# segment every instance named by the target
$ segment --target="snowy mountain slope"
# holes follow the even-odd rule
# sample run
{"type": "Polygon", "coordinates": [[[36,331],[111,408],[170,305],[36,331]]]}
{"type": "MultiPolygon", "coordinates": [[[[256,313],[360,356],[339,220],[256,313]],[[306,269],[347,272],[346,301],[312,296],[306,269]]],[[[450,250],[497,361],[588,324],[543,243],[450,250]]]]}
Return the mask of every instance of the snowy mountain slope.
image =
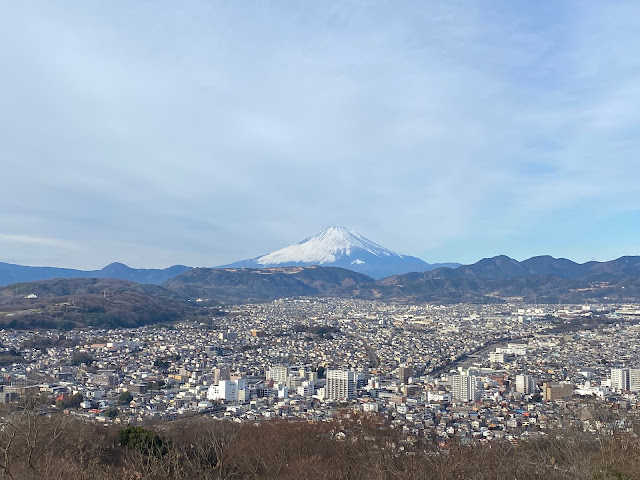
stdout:
{"type": "Polygon", "coordinates": [[[329,227],[321,232],[298,243],[259,257],[234,263],[225,267],[258,268],[280,266],[300,266],[315,265],[341,267],[365,274],[375,278],[379,278],[402,273],[427,271],[442,265],[431,265],[418,258],[399,254],[383,247],[355,232],[344,227],[329,227]]]}
{"type": "Polygon", "coordinates": [[[323,265],[327,263],[332,263],[346,256],[362,251],[375,256],[394,256],[402,258],[402,256],[376,244],[355,232],[343,227],[329,227],[318,234],[308,238],[297,244],[289,246],[275,252],[257,258],[256,262],[261,265],[273,265],[290,262],[299,262],[323,265]]]}

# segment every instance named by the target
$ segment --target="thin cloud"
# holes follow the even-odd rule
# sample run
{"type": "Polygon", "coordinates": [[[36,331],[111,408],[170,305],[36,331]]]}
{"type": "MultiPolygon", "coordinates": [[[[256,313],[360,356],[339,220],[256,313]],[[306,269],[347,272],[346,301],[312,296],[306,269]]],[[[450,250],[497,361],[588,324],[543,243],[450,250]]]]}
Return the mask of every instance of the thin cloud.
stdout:
{"type": "MultiPolygon", "coordinates": [[[[637,193],[639,117],[635,106],[640,100],[640,39],[636,34],[640,7],[629,1],[573,5],[541,2],[528,5],[437,2],[339,2],[263,3],[158,3],[153,5],[123,1],[100,4],[81,2],[13,2],[0,20],[0,56],[7,74],[0,77],[3,98],[0,128],[3,186],[0,221],[7,232],[35,232],[39,238],[72,238],[81,252],[56,252],[57,263],[92,266],[106,258],[140,266],[222,264],[272,251],[336,223],[350,226],[390,249],[436,261],[472,261],[487,254],[487,245],[519,252],[556,254],[552,242],[543,253],[533,239],[539,231],[557,232],[567,211],[577,223],[640,210],[637,193]]],[[[575,255],[586,259],[610,248],[595,238],[575,255]]],[[[21,258],[20,241],[5,241],[4,260],[21,258]]],[[[25,241],[35,257],[50,258],[50,245],[25,241]]]]}
{"type": "Polygon", "coordinates": [[[74,250],[78,249],[78,244],[67,240],[56,238],[44,237],[25,234],[18,234],[0,233],[0,243],[10,244],[8,246],[22,245],[26,244],[26,245],[42,247],[50,247],[58,249],[74,250]]]}

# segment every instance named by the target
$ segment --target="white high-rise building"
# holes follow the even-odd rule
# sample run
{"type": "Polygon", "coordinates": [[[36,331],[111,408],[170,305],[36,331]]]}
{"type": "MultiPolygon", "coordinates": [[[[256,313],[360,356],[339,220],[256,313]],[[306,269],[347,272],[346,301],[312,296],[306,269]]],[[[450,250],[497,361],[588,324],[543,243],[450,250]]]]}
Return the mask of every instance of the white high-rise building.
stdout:
{"type": "Polygon", "coordinates": [[[530,375],[523,374],[516,376],[516,391],[520,393],[529,394],[535,393],[536,389],[535,379],[530,375]]]}
{"type": "Polygon", "coordinates": [[[452,396],[454,400],[463,401],[463,402],[476,401],[480,395],[480,390],[479,386],[480,380],[478,377],[471,375],[452,375],[452,396]]]}
{"type": "Polygon", "coordinates": [[[633,392],[640,392],[640,369],[629,369],[629,390],[633,392]]]}
{"type": "Polygon", "coordinates": [[[630,372],[628,368],[611,368],[611,387],[612,389],[621,391],[630,389],[630,372]]]}
{"type": "Polygon", "coordinates": [[[356,398],[356,376],[354,371],[340,370],[327,370],[326,376],[325,397],[330,400],[339,400],[356,398]]]}

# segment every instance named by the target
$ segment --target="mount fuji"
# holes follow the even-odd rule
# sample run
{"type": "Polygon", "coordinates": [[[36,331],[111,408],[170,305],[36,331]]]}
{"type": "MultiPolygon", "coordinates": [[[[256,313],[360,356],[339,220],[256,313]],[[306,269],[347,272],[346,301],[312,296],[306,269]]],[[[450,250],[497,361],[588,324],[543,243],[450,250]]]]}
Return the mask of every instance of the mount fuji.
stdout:
{"type": "Polygon", "coordinates": [[[429,264],[416,257],[398,254],[375,243],[361,235],[347,228],[334,226],[326,229],[321,232],[298,243],[265,255],[223,266],[227,268],[256,268],[317,265],[331,267],[339,267],[365,274],[373,278],[378,279],[393,275],[412,272],[422,272],[441,267],[455,268],[460,265],[455,263],[437,264],[429,264]]]}

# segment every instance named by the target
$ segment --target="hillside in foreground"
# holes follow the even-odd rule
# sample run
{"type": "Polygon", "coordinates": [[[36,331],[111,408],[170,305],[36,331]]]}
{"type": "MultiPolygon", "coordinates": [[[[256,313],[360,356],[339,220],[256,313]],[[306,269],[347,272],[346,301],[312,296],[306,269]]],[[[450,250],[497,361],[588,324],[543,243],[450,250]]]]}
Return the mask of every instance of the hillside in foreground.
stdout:
{"type": "Polygon", "coordinates": [[[200,311],[173,293],[157,285],[144,285],[121,280],[76,278],[78,279],[57,279],[15,284],[0,288],[0,328],[33,329],[66,329],[89,326],[106,328],[119,327],[133,327],[156,323],[171,322],[199,316],[200,311]]]}
{"type": "Polygon", "coordinates": [[[484,444],[478,440],[465,443],[453,440],[418,437],[410,441],[381,417],[353,413],[320,423],[269,421],[257,424],[238,424],[202,416],[141,427],[91,424],[62,415],[40,415],[37,409],[6,416],[6,424],[0,432],[0,446],[3,452],[1,469],[4,476],[14,479],[151,479],[164,480],[201,479],[412,480],[476,479],[481,480],[586,480],[640,479],[640,441],[634,426],[600,437],[569,429],[561,430],[514,444],[507,441],[484,444]]]}

